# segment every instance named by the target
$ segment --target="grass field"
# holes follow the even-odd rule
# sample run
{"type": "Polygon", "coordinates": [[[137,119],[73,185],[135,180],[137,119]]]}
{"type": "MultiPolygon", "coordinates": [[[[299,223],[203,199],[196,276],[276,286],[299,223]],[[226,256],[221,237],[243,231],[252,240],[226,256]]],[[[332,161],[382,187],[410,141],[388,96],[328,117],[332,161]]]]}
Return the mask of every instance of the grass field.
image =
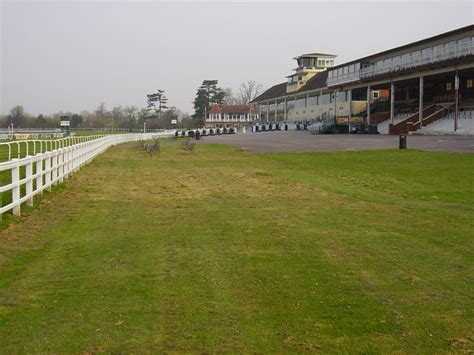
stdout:
{"type": "Polygon", "coordinates": [[[199,145],[195,154],[182,153],[178,146],[166,145],[159,156],[148,158],[131,145],[111,148],[53,192],[42,197],[41,205],[9,224],[0,233],[0,348],[2,353],[127,352],[327,352],[402,353],[465,352],[474,350],[474,231],[474,155],[410,151],[382,151],[254,155],[225,146],[199,145]]]}

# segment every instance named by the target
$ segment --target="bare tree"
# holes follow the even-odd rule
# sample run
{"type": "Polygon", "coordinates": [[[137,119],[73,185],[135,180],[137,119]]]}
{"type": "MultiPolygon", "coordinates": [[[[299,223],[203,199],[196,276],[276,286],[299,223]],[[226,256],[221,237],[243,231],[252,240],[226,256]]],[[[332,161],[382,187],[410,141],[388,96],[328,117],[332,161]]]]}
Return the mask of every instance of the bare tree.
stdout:
{"type": "Polygon", "coordinates": [[[224,104],[229,105],[239,104],[242,102],[240,102],[241,100],[234,95],[232,89],[230,88],[224,88],[223,91],[225,94],[224,104]]]}
{"type": "Polygon", "coordinates": [[[253,80],[249,80],[249,81],[242,83],[239,89],[239,99],[240,103],[245,104],[247,104],[257,97],[261,92],[263,88],[261,84],[259,84],[253,80]]]}
{"type": "Polygon", "coordinates": [[[106,107],[104,102],[101,102],[97,108],[94,113],[98,118],[103,119],[105,117],[106,113],[107,112],[106,107]]]}

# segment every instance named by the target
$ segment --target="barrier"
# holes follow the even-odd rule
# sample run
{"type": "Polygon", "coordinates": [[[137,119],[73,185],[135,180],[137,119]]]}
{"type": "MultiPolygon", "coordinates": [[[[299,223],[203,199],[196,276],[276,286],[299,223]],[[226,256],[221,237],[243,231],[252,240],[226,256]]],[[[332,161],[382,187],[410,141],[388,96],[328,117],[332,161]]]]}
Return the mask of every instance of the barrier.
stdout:
{"type": "Polygon", "coordinates": [[[0,207],[0,218],[5,212],[12,211],[14,215],[20,215],[21,206],[24,202],[29,206],[33,206],[33,197],[46,190],[50,191],[52,186],[62,182],[71,174],[77,171],[95,157],[109,148],[118,144],[135,141],[161,138],[174,136],[174,131],[168,132],[129,134],[120,134],[104,136],[70,137],[57,140],[43,141],[35,140],[16,142],[0,143],[1,150],[8,151],[8,160],[0,163],[0,176],[10,175],[9,183],[0,187],[0,203],[3,192],[11,193],[11,200],[4,206],[0,207]]]}

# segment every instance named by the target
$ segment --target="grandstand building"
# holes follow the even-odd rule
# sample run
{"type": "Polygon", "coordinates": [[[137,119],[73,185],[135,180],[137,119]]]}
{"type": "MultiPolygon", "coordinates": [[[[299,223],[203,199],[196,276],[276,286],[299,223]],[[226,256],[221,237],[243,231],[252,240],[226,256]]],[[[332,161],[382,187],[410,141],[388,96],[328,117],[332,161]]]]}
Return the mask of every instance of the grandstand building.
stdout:
{"type": "Polygon", "coordinates": [[[474,25],[468,26],[338,65],[333,64],[334,55],[311,54],[298,57],[298,68],[288,81],[274,86],[256,98],[253,103],[259,104],[261,117],[265,121],[289,121],[316,120],[334,124],[350,126],[351,123],[360,122],[377,127],[380,133],[398,134],[411,132],[440,133],[456,132],[474,134],[474,30],[474,25]],[[318,66],[318,55],[324,58],[324,65],[318,66]],[[297,75],[306,72],[313,74],[305,76],[297,75]]]}

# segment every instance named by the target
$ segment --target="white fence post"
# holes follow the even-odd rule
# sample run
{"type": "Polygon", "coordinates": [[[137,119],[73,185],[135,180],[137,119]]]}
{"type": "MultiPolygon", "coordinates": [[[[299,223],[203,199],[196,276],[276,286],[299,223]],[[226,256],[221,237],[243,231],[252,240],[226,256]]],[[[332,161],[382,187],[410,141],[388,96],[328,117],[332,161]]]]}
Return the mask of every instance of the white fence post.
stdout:
{"type": "Polygon", "coordinates": [[[26,185],[25,183],[26,191],[26,196],[29,196],[29,199],[27,201],[27,205],[31,207],[33,207],[33,177],[32,179],[33,171],[33,162],[31,161],[26,164],[25,169],[26,185]]]}
{"type": "Polygon", "coordinates": [[[55,187],[58,183],[58,150],[55,149],[53,152],[52,163],[52,182],[55,187]]]}
{"type": "Polygon", "coordinates": [[[59,177],[59,183],[63,183],[64,179],[64,152],[63,148],[61,148],[58,155],[59,177]]]}
{"type": "Polygon", "coordinates": [[[42,191],[43,183],[43,160],[41,157],[36,163],[36,174],[40,174],[36,177],[36,191],[40,191],[41,194],[43,194],[43,189],[42,191]]]}
{"type": "Polygon", "coordinates": [[[47,191],[51,191],[51,169],[50,171],[51,165],[51,157],[50,153],[47,153],[47,156],[45,160],[45,184],[47,191]]]}
{"type": "MultiPolygon", "coordinates": [[[[15,165],[11,170],[11,182],[14,184],[18,183],[20,179],[20,170],[19,165],[15,165]]],[[[17,185],[12,188],[12,202],[13,204],[17,203],[20,199],[20,187],[21,186],[17,185]]],[[[13,215],[18,216],[20,215],[20,212],[21,208],[19,203],[18,205],[14,206],[13,209],[13,215]]],[[[13,159],[14,161],[18,161],[18,159],[13,159]]]]}

